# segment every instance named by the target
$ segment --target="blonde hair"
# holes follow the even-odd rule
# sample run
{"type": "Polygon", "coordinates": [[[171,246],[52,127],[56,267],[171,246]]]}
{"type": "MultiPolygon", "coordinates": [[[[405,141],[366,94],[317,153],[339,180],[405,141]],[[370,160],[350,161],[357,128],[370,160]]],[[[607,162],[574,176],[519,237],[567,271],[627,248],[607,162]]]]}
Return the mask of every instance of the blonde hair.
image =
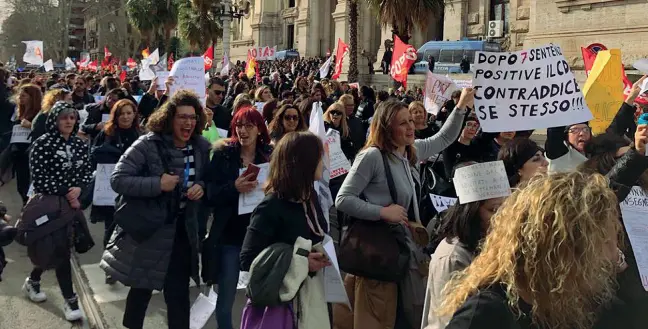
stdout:
{"type": "MultiPolygon", "coordinates": [[[[397,113],[402,110],[408,108],[405,104],[399,101],[393,100],[387,100],[378,105],[370,125],[368,138],[364,148],[376,147],[382,151],[390,152],[395,150],[396,148],[392,132],[394,119],[396,120],[397,113]]],[[[415,148],[411,145],[407,145],[405,148],[408,161],[414,167],[418,161],[415,148]]]]}
{"type": "Polygon", "coordinates": [[[340,125],[342,129],[341,135],[344,139],[349,137],[349,130],[347,122],[347,118],[345,109],[343,105],[339,103],[334,103],[329,107],[323,115],[323,120],[331,124],[333,122],[330,111],[337,110],[343,114],[341,120],[340,125]]]}
{"type": "Polygon", "coordinates": [[[505,287],[509,305],[516,314],[521,314],[519,303],[521,296],[532,308],[531,316],[533,323],[543,328],[565,328],[588,329],[592,327],[596,313],[602,303],[609,302],[614,296],[615,280],[615,264],[610,255],[603,252],[604,246],[616,247],[620,237],[620,228],[617,197],[608,186],[608,181],[603,175],[575,172],[556,174],[546,177],[536,176],[522,189],[516,191],[508,198],[491,219],[489,231],[480,253],[470,266],[449,281],[444,290],[445,298],[437,314],[449,317],[472,295],[482,288],[501,283],[505,287]]]}
{"type": "Polygon", "coordinates": [[[234,100],[233,103],[233,113],[231,114],[235,114],[241,107],[246,106],[250,106],[254,105],[249,95],[245,93],[240,93],[242,94],[237,95],[234,100]]]}
{"type": "Polygon", "coordinates": [[[338,103],[340,103],[344,106],[346,106],[346,103],[349,102],[353,103],[354,107],[356,105],[355,102],[355,100],[352,95],[348,94],[344,94],[338,99],[338,103]]]}
{"type": "Polygon", "coordinates": [[[41,113],[48,113],[55,103],[59,101],[63,101],[70,92],[64,89],[56,88],[58,89],[54,89],[47,91],[43,98],[41,109],[41,113]]]}
{"type": "MultiPolygon", "coordinates": [[[[258,88],[257,88],[255,92],[255,101],[258,102],[265,102],[262,98],[264,90],[266,90],[270,91],[270,88],[267,86],[262,86],[258,88]]],[[[272,95],[271,98],[272,100],[272,95]]]]}
{"type": "Polygon", "coordinates": [[[428,114],[423,103],[420,101],[414,101],[409,104],[408,109],[411,115],[413,111],[414,110],[418,108],[422,109],[423,111],[426,115],[426,120],[428,114]]]}

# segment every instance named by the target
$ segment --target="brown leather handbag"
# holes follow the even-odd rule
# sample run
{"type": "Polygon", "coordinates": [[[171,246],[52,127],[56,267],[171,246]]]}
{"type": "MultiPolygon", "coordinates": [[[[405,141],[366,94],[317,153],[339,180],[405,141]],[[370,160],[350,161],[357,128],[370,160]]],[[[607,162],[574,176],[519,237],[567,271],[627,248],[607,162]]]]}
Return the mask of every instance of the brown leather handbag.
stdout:
{"type": "MultiPolygon", "coordinates": [[[[408,247],[404,228],[399,224],[391,224],[382,220],[374,221],[351,218],[348,230],[341,240],[338,259],[341,270],[347,273],[376,280],[390,282],[398,282],[404,277],[409,266],[410,252],[408,247]]],[[[397,203],[397,194],[385,151],[382,155],[389,191],[393,202],[397,203]]]]}

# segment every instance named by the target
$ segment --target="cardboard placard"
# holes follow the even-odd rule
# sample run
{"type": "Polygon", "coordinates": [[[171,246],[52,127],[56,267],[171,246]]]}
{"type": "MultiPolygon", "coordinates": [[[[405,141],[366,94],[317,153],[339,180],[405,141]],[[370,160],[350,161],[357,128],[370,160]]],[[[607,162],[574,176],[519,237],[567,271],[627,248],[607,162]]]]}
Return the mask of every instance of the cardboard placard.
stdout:
{"type": "Polygon", "coordinates": [[[472,202],[502,197],[510,195],[510,187],[503,161],[488,162],[475,164],[460,168],[455,171],[455,175],[453,181],[460,204],[464,204],[472,202]]]}
{"type": "Polygon", "coordinates": [[[114,206],[117,194],[112,188],[110,184],[110,178],[115,167],[115,164],[97,164],[97,169],[95,173],[95,184],[93,194],[93,205],[100,206],[114,206]]]}
{"type": "Polygon", "coordinates": [[[475,57],[473,85],[476,90],[475,99],[475,110],[483,131],[488,132],[518,131],[562,126],[589,121],[593,117],[572,71],[558,46],[552,44],[522,51],[497,53],[485,52],[477,52],[475,57]]]}

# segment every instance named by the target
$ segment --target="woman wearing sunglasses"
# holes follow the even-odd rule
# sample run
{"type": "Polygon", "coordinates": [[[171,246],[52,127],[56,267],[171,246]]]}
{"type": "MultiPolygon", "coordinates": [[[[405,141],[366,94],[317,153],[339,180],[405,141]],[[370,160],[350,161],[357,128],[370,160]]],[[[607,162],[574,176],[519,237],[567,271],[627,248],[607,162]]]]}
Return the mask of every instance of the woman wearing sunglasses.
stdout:
{"type": "Polygon", "coordinates": [[[272,145],[276,145],[281,138],[286,134],[290,132],[306,130],[306,125],[302,116],[297,107],[293,105],[288,104],[281,107],[276,114],[269,126],[271,141],[272,139],[272,145]]]}

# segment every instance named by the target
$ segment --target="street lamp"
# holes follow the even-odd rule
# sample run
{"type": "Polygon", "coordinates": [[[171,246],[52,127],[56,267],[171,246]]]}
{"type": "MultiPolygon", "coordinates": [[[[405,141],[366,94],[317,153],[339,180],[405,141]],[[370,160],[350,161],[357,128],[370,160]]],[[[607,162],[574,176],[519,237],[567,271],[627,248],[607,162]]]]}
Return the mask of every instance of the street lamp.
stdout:
{"type": "Polygon", "coordinates": [[[219,6],[214,12],[220,17],[223,22],[223,58],[227,55],[229,60],[230,40],[230,28],[231,22],[233,18],[240,19],[245,16],[250,12],[250,1],[236,1],[237,3],[233,5],[232,0],[222,0],[219,6]]]}

